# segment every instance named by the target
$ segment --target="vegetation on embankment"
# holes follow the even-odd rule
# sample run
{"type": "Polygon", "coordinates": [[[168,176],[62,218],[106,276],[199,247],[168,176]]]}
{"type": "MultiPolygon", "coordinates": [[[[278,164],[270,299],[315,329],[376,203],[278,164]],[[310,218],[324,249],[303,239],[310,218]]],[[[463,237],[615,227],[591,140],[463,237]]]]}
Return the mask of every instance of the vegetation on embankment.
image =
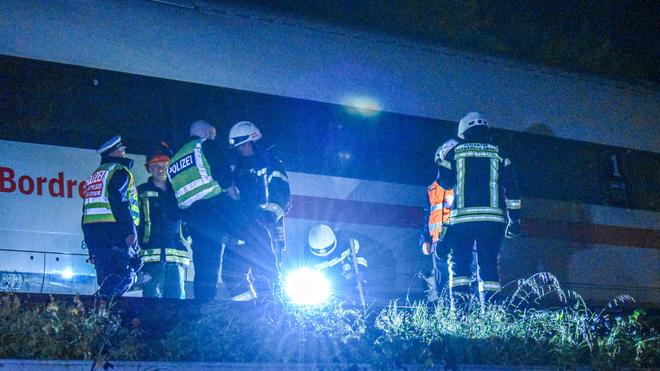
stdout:
{"type": "Polygon", "coordinates": [[[450,366],[460,364],[547,365],[562,367],[589,366],[598,369],[623,367],[660,367],[660,337],[642,310],[622,312],[612,309],[631,298],[618,296],[605,310],[593,311],[576,294],[562,290],[551,275],[539,274],[526,280],[521,280],[513,294],[499,303],[489,303],[482,308],[476,299],[469,298],[455,310],[442,303],[432,306],[417,302],[404,305],[394,302],[382,309],[371,308],[364,311],[334,302],[323,307],[303,308],[276,301],[261,304],[216,302],[199,307],[193,303],[147,302],[138,310],[121,305],[103,304],[93,300],[85,304],[77,297],[40,302],[29,301],[14,294],[0,296],[0,358],[128,360],[251,362],[286,363],[353,363],[370,364],[378,368],[391,368],[400,363],[450,366]],[[543,309],[542,300],[551,296],[561,299],[563,306],[543,309]]]}

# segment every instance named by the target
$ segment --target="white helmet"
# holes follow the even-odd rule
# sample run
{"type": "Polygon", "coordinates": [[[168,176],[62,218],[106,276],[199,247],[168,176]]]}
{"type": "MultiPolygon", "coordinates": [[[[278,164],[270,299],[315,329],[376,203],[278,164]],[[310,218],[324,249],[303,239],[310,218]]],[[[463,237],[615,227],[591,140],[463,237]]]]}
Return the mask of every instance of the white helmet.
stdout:
{"type": "Polygon", "coordinates": [[[311,253],[317,256],[324,257],[330,254],[335,250],[337,243],[336,237],[333,231],[329,226],[322,224],[318,224],[311,228],[308,234],[308,242],[311,253]]]}
{"type": "Polygon", "coordinates": [[[437,148],[434,159],[435,163],[437,163],[440,161],[444,161],[448,152],[459,143],[454,139],[450,139],[437,148]]]}
{"type": "Polygon", "coordinates": [[[470,112],[459,121],[458,130],[457,136],[462,139],[464,139],[464,133],[470,128],[474,126],[480,126],[478,125],[488,126],[488,122],[482,117],[480,113],[476,112],[470,112]]]}
{"type": "Polygon", "coordinates": [[[247,121],[241,121],[232,126],[229,132],[229,144],[233,146],[233,147],[237,147],[249,141],[255,142],[261,138],[262,138],[262,135],[258,128],[251,122],[247,121]]]}

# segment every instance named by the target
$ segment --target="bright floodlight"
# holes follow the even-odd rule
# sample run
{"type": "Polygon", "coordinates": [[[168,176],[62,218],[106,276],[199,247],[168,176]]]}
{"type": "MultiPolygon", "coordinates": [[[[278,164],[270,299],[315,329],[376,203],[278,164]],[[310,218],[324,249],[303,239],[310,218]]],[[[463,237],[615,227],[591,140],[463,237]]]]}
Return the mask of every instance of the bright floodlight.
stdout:
{"type": "Polygon", "coordinates": [[[302,268],[288,274],[286,281],[286,290],[287,294],[293,303],[307,305],[315,305],[324,303],[328,300],[330,293],[330,285],[328,281],[321,272],[306,268],[302,268]]]}

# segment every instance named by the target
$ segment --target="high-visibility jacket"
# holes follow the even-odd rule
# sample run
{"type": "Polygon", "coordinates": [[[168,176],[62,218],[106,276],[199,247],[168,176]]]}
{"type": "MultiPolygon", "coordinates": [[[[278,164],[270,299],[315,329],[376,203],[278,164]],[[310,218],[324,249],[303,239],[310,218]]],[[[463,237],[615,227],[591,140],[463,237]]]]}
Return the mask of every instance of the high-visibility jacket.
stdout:
{"type": "Polygon", "coordinates": [[[155,186],[151,177],[148,182],[138,186],[141,223],[138,232],[141,248],[140,253],[145,263],[176,263],[189,266],[191,259],[189,251],[190,240],[183,235],[182,224],[173,190],[169,184],[166,190],[162,190],[155,186]]]}
{"type": "Polygon", "coordinates": [[[168,176],[172,185],[179,208],[184,209],[190,207],[195,201],[212,198],[222,193],[222,189],[211,173],[211,167],[202,150],[202,144],[204,140],[200,138],[196,138],[185,144],[171,159],[168,168],[168,176]]]}
{"type": "Polygon", "coordinates": [[[446,161],[440,164],[440,185],[453,187],[455,198],[448,222],[449,225],[467,222],[489,222],[506,223],[507,219],[506,210],[518,210],[521,206],[516,179],[511,166],[511,161],[505,156],[497,145],[485,142],[468,142],[458,144],[447,155],[446,161]]]}
{"type": "Polygon", "coordinates": [[[124,170],[128,175],[127,181],[119,191],[122,192],[122,198],[128,201],[130,214],[135,226],[138,226],[140,221],[139,214],[138,198],[133,176],[127,167],[121,164],[113,162],[104,162],[93,173],[85,185],[85,194],[83,206],[83,213],[82,224],[87,224],[109,222],[117,222],[112,210],[109,193],[109,183],[115,173],[120,170],[124,170]]]}
{"type": "Polygon", "coordinates": [[[428,224],[428,231],[431,238],[431,242],[435,242],[439,241],[442,234],[443,227],[448,221],[452,204],[454,199],[454,194],[453,189],[444,189],[435,181],[427,188],[430,205],[428,224]]]}

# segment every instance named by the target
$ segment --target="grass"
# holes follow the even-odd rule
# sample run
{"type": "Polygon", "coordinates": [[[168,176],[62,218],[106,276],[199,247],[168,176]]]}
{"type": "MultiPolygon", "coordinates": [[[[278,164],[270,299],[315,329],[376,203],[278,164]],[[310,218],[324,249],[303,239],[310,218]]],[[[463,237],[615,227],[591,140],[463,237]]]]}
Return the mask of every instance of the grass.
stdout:
{"type": "Polygon", "coordinates": [[[13,294],[4,295],[0,301],[0,358],[132,360],[191,361],[370,364],[379,369],[396,367],[401,363],[451,367],[459,364],[546,365],[561,367],[591,366],[596,369],[614,369],[620,367],[660,367],[660,341],[656,329],[650,324],[644,311],[636,310],[624,315],[616,309],[624,303],[632,303],[632,297],[619,296],[601,310],[592,310],[576,293],[563,290],[551,274],[538,274],[512,284],[513,294],[483,306],[474,298],[468,298],[455,308],[440,302],[433,307],[421,302],[392,303],[381,310],[372,308],[364,312],[335,301],[323,307],[305,308],[287,305],[278,301],[260,304],[216,302],[200,307],[189,304],[168,312],[157,302],[137,315],[95,303],[85,306],[77,297],[67,303],[59,303],[52,297],[49,303],[25,303],[13,294]]]}

